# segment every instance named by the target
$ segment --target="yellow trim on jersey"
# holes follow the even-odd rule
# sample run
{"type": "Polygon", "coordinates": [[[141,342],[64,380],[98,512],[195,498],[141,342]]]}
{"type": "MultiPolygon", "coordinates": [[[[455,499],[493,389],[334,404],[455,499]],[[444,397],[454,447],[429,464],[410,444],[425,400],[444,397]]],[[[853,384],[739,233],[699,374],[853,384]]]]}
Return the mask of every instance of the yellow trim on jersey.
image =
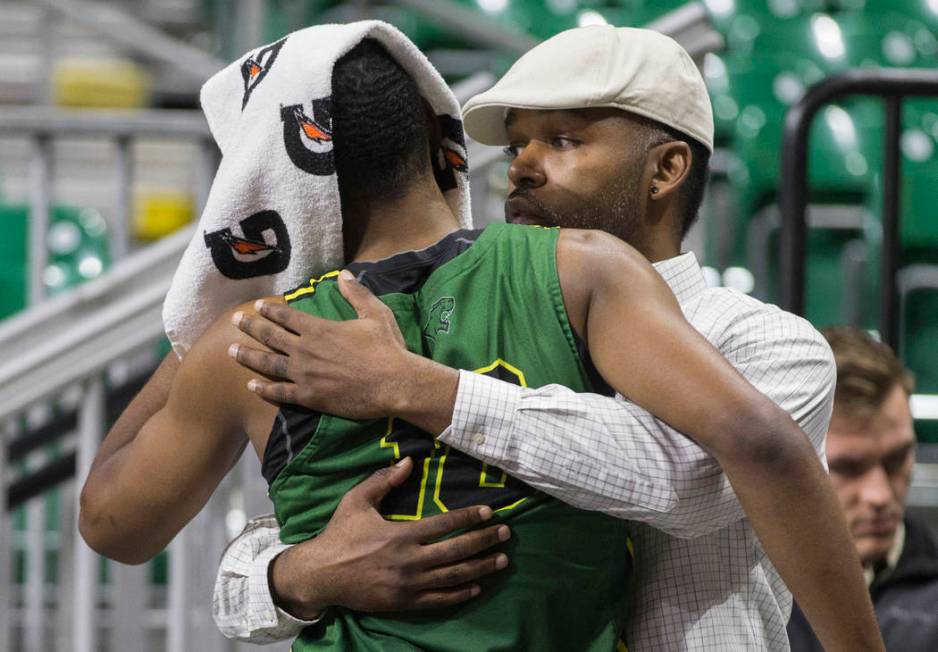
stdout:
{"type": "Polygon", "coordinates": [[[289,302],[307,294],[311,294],[315,293],[317,285],[328,278],[337,277],[341,270],[336,270],[324,274],[317,279],[310,279],[308,286],[300,288],[284,295],[284,299],[289,302]]]}
{"type": "Polygon", "coordinates": [[[400,454],[398,442],[387,442],[386,437],[393,432],[393,417],[388,417],[387,426],[385,434],[381,439],[379,443],[381,448],[392,448],[395,460],[400,460],[400,454]]]}
{"type": "Polygon", "coordinates": [[[504,488],[507,480],[507,475],[503,470],[500,479],[494,482],[488,481],[488,463],[483,463],[482,470],[480,476],[479,487],[500,488],[504,488]]]}
{"type": "Polygon", "coordinates": [[[619,652],[628,652],[628,648],[626,644],[620,639],[618,640],[616,647],[616,651],[619,652]]]}
{"type": "MultiPolygon", "coordinates": [[[[424,459],[422,475],[418,497],[416,514],[384,514],[385,517],[391,520],[422,520],[425,498],[427,481],[429,476],[429,468],[432,458],[432,454],[424,459]]],[[[392,466],[400,457],[399,444],[395,441],[388,442],[386,438],[393,432],[393,427],[394,417],[388,417],[386,432],[379,442],[381,448],[391,448],[393,451],[394,458],[391,462],[392,466]]],[[[435,442],[437,448],[439,443],[435,442]]]]}
{"type": "Polygon", "coordinates": [[[527,387],[526,379],[522,371],[500,358],[498,358],[492,363],[484,367],[473,370],[475,373],[484,374],[493,370],[497,367],[501,366],[518,377],[521,387],[527,387]]]}
{"type": "MultiPolygon", "coordinates": [[[[444,473],[444,466],[451,448],[448,444],[438,463],[436,479],[434,488],[433,501],[444,514],[450,510],[441,502],[440,494],[442,481],[444,473]]],[[[439,444],[439,442],[434,438],[435,443],[439,444]]]]}
{"type": "MultiPolygon", "coordinates": [[[[500,366],[515,375],[522,387],[528,387],[524,374],[521,370],[502,359],[498,358],[491,364],[474,370],[475,373],[483,374],[491,371],[500,366]]],[[[444,453],[439,460],[433,498],[436,505],[444,513],[450,511],[439,497],[444,474],[444,466],[451,447],[447,446],[444,453]]],[[[503,471],[499,480],[492,483],[488,479],[488,464],[483,462],[479,484],[479,488],[504,488],[507,480],[507,474],[503,471]]],[[[525,501],[526,497],[509,505],[493,510],[497,512],[511,509],[525,501]]]]}
{"type": "MultiPolygon", "coordinates": [[[[430,464],[434,457],[435,450],[442,448],[440,442],[434,438],[434,451],[424,461],[416,514],[383,514],[389,520],[420,520],[423,514],[430,464]]],[[[450,511],[441,500],[441,489],[445,471],[445,465],[451,447],[446,446],[437,464],[435,471],[436,475],[433,491],[433,503],[444,513],[450,511]]],[[[516,376],[519,383],[523,388],[528,386],[523,372],[509,363],[499,358],[489,365],[475,370],[476,373],[487,373],[500,366],[516,376]]],[[[392,464],[401,459],[401,455],[398,442],[386,440],[393,431],[393,418],[389,416],[385,433],[379,442],[380,447],[392,449],[393,456],[392,464]]],[[[500,478],[494,482],[488,479],[488,464],[483,463],[479,483],[479,488],[505,488],[507,475],[503,470],[500,478]]],[[[511,509],[525,501],[527,496],[513,503],[492,511],[503,511],[511,509]]],[[[324,278],[338,274],[338,272],[333,272],[311,283],[317,283],[324,278]]],[[[316,291],[314,287],[300,290],[309,293],[316,291]]]]}
{"type": "Polygon", "coordinates": [[[527,497],[524,497],[513,503],[494,510],[492,511],[497,512],[504,511],[512,509],[527,500],[527,497]]]}
{"type": "Polygon", "coordinates": [[[426,489],[430,463],[432,458],[428,457],[424,459],[424,462],[418,498],[417,510],[415,514],[385,514],[384,516],[390,520],[407,520],[414,521],[422,519],[426,489]]]}

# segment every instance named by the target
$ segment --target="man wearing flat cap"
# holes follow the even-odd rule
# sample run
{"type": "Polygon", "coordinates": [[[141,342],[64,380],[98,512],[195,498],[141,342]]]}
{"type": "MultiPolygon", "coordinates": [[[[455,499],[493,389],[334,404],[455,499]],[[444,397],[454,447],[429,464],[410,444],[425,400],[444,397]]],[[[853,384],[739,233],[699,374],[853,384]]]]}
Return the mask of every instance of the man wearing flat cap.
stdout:
{"type": "MultiPolygon", "coordinates": [[[[690,56],[672,39],[648,30],[603,26],[569,30],[549,39],[521,57],[494,87],[468,101],[464,108],[465,129],[479,143],[505,146],[510,159],[506,221],[523,224],[600,229],[625,240],[650,260],[676,296],[686,317],[752,384],[792,416],[822,458],[834,391],[835,370],[829,346],[808,322],[727,288],[708,288],[694,254],[681,252],[681,241],[695,221],[706,184],[713,143],[713,119],[706,87],[690,56]]],[[[408,368],[387,363],[395,341],[356,342],[359,367],[370,369],[352,384],[320,382],[308,408],[341,413],[340,396],[377,396],[368,389],[392,383],[410,400],[409,411],[438,414],[448,425],[438,441],[504,470],[533,487],[579,508],[602,511],[630,522],[634,571],[628,588],[629,614],[627,640],[630,650],[789,650],[786,628],[792,597],[767,557],[718,463],[698,445],[625,398],[578,394],[555,384],[532,390],[468,371],[460,371],[457,396],[407,393],[408,368]]],[[[225,553],[216,588],[216,619],[225,633],[260,642],[294,635],[318,609],[290,614],[274,605],[299,603],[276,578],[291,577],[293,587],[317,581],[305,551],[321,544],[316,539],[291,548],[280,544],[274,519],[256,519],[225,553]]],[[[362,596],[378,590],[370,579],[382,568],[405,568],[409,560],[404,553],[379,552],[358,566],[354,577],[330,577],[330,582],[345,582],[362,596]]],[[[316,369],[297,370],[280,383],[258,382],[255,391],[271,400],[288,396],[304,405],[301,380],[316,376],[316,369]]],[[[345,515],[360,526],[329,540],[336,550],[354,551],[377,535],[365,517],[373,507],[363,504],[359,514],[345,515]]],[[[296,329],[295,349],[281,352],[297,361],[316,336],[312,325],[296,329]]],[[[407,599],[391,597],[374,605],[376,611],[411,608],[407,599]]],[[[400,596],[412,596],[406,571],[395,576],[400,596]]],[[[454,586],[468,586],[474,577],[454,572],[454,586]]],[[[391,536],[407,537],[399,526],[391,536]]],[[[275,317],[265,327],[278,329],[275,317]]]]}

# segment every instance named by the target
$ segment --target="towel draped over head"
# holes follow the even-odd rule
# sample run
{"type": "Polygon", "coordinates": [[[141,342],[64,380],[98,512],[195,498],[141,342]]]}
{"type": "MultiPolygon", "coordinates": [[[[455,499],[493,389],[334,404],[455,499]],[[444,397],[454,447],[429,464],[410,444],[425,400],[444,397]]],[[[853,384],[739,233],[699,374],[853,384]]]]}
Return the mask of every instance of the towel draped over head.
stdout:
{"type": "Polygon", "coordinates": [[[443,140],[433,162],[436,179],[462,227],[471,226],[467,171],[467,154],[457,99],[424,55],[396,28],[380,21],[365,21],[342,25],[322,25],[303,29],[244,55],[208,80],[201,90],[201,104],[222,157],[195,235],[182,256],[163,307],[164,328],[175,351],[181,358],[203,331],[225,311],[238,304],[262,296],[283,293],[343,264],[342,216],[334,162],[330,99],[333,64],[364,38],[377,39],[413,79],[439,119],[443,140]]]}

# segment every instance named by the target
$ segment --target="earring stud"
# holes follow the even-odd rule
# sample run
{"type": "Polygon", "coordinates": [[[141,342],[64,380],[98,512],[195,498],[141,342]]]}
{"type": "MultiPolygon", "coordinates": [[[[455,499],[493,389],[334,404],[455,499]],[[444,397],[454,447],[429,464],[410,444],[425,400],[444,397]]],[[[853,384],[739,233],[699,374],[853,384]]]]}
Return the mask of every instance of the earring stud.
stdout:
{"type": "Polygon", "coordinates": [[[651,194],[657,194],[659,191],[658,187],[653,185],[650,189],[651,194]]]}

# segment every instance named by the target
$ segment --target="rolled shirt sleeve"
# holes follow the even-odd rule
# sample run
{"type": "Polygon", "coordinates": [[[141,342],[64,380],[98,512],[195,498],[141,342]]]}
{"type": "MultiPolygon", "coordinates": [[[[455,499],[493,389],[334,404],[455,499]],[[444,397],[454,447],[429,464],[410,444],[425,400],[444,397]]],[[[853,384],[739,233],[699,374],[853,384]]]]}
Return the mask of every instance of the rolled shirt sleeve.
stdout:
{"type": "Polygon", "coordinates": [[[268,572],[271,561],[290,546],[280,542],[278,525],[273,515],[264,515],[250,520],[242,532],[226,549],[222,557],[214,588],[213,603],[213,615],[220,632],[228,638],[259,644],[270,643],[296,637],[304,627],[315,624],[318,620],[308,621],[296,618],[274,604],[268,581],[268,572]]]}

